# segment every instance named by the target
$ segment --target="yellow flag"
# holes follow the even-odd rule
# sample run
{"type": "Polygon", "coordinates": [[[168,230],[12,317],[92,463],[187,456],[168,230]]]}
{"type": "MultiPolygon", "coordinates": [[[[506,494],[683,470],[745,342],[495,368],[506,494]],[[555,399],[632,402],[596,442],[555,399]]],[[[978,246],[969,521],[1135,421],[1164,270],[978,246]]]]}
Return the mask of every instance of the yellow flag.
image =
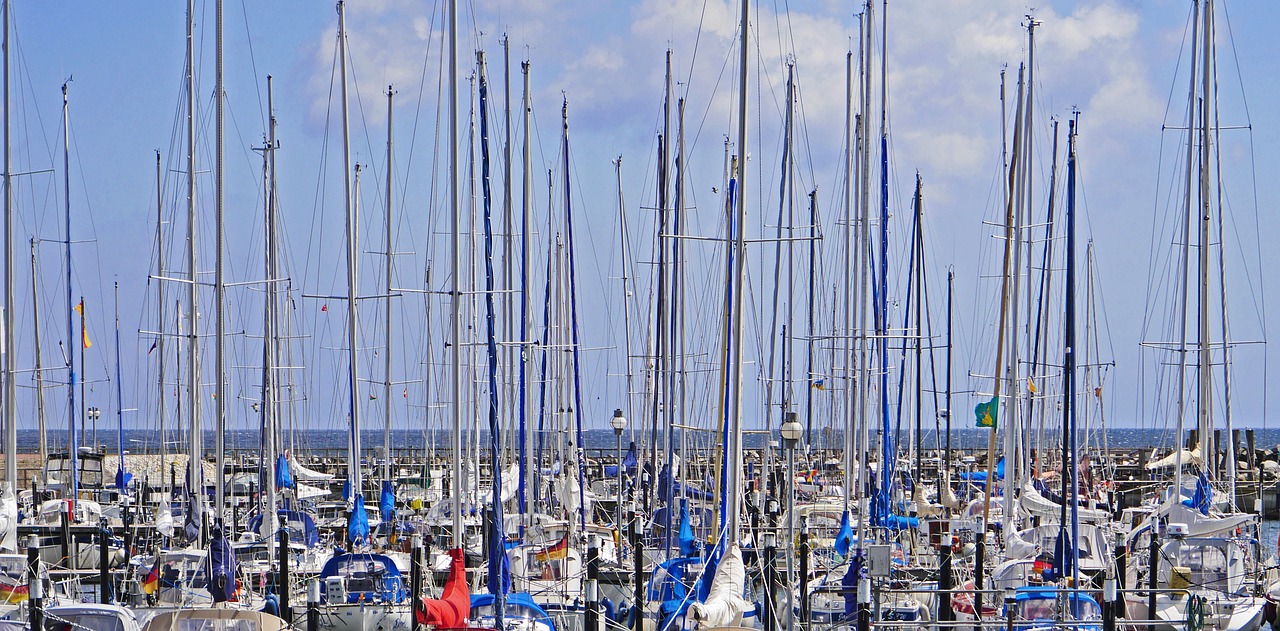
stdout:
{"type": "Polygon", "coordinates": [[[1034,381],[1028,376],[1028,389],[1031,394],[1036,394],[1037,390],[1034,381]]]}
{"type": "Polygon", "coordinates": [[[77,313],[80,314],[81,318],[82,344],[85,349],[91,348],[92,344],[87,334],[84,315],[84,303],[82,298],[81,300],[74,308],[77,313]]]}

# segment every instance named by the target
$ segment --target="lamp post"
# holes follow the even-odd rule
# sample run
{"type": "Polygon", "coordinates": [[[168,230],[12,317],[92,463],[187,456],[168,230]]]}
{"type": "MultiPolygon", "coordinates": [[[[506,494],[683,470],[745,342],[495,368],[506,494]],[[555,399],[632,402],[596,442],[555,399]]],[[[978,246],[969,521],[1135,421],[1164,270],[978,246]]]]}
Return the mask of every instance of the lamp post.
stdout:
{"type": "MultiPolygon", "coordinates": [[[[789,559],[795,559],[795,511],[794,490],[795,475],[794,454],[802,433],[802,426],[797,420],[797,413],[788,411],[785,416],[785,421],[781,427],[780,432],[787,460],[786,485],[787,517],[787,528],[788,536],[786,549],[790,551],[789,559]]],[[[786,629],[793,629],[794,613],[794,607],[792,601],[792,589],[787,589],[786,629]]],[[[790,560],[787,565],[788,586],[795,585],[793,570],[793,564],[790,560]]]]}
{"type": "Polygon", "coordinates": [[[87,411],[87,416],[92,422],[94,450],[96,453],[98,444],[97,437],[97,422],[101,415],[100,409],[96,407],[90,407],[87,411]]]}
{"type": "MultiPolygon", "coordinates": [[[[624,486],[623,481],[623,467],[622,436],[626,427],[627,421],[621,409],[615,409],[610,424],[616,436],[617,454],[617,489],[615,519],[615,523],[620,533],[622,526],[622,510],[624,486]]],[[[621,560],[621,550],[619,550],[619,560],[621,560]]]]}

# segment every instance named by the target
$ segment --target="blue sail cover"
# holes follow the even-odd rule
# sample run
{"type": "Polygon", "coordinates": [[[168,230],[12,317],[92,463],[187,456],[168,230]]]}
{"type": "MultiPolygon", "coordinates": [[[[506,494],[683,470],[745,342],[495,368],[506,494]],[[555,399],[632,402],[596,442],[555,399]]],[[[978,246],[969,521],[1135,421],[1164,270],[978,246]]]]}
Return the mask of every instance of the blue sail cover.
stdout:
{"type": "Polygon", "coordinates": [[[187,496],[188,502],[184,520],[184,533],[188,541],[198,541],[202,528],[202,502],[197,490],[193,489],[190,473],[190,469],[188,468],[186,477],[187,483],[187,496]]]}
{"type": "Polygon", "coordinates": [[[1045,571],[1047,580],[1054,581],[1060,578],[1073,575],[1074,571],[1074,546],[1065,524],[1059,531],[1055,543],[1052,567],[1045,571]]]}
{"type": "Polygon", "coordinates": [[[392,484],[389,480],[383,480],[381,487],[379,509],[382,523],[390,524],[394,524],[396,515],[395,504],[395,496],[392,484]]]}
{"type": "Polygon", "coordinates": [[[370,532],[367,513],[365,509],[363,494],[357,494],[349,521],[348,528],[348,540],[353,544],[358,544],[366,540],[370,532]]]}
{"type": "Polygon", "coordinates": [[[207,573],[208,579],[208,589],[215,603],[228,602],[236,592],[236,565],[234,553],[230,542],[220,525],[213,530],[211,545],[209,552],[207,573]]]}
{"type": "Polygon", "coordinates": [[[1187,507],[1197,510],[1202,514],[1207,516],[1213,501],[1213,491],[1206,473],[1202,471],[1197,480],[1196,487],[1192,498],[1187,500],[1183,500],[1182,504],[1187,507]]]}
{"type": "Polygon", "coordinates": [[[288,489],[296,489],[296,483],[291,471],[289,463],[284,454],[280,454],[277,459],[275,467],[275,485],[277,490],[288,489]]]}
{"type": "Polygon", "coordinates": [[[631,441],[629,445],[629,448],[623,460],[623,464],[624,470],[629,474],[633,476],[638,465],[637,448],[635,442],[631,441]]]}
{"type": "MultiPolygon", "coordinates": [[[[283,528],[289,528],[292,537],[298,535],[290,541],[300,542],[309,547],[313,547],[319,544],[319,533],[313,519],[309,514],[285,508],[277,509],[277,517],[283,528]]],[[[248,524],[248,531],[255,533],[260,532],[263,515],[259,512],[250,517],[248,524]]]]}
{"type": "Polygon", "coordinates": [[[847,509],[842,514],[841,524],[835,538],[834,547],[835,552],[842,557],[847,557],[854,538],[854,533],[850,523],[850,515],[847,509]]]}
{"type": "Polygon", "coordinates": [[[123,458],[121,458],[121,463],[116,474],[115,483],[116,487],[123,493],[125,492],[133,476],[131,473],[126,472],[123,463],[123,458]]]}
{"type": "Polygon", "coordinates": [[[678,535],[681,552],[684,556],[691,556],[697,554],[698,550],[698,543],[693,533],[687,506],[687,502],[682,502],[680,514],[679,535],[678,535]]]}
{"type": "Polygon", "coordinates": [[[342,498],[344,502],[351,500],[351,485],[349,477],[348,479],[344,480],[342,491],[342,498]]]}
{"type": "Polygon", "coordinates": [[[844,612],[847,618],[857,612],[857,589],[863,570],[860,556],[855,556],[851,561],[847,570],[841,579],[841,585],[844,598],[844,612]]]}

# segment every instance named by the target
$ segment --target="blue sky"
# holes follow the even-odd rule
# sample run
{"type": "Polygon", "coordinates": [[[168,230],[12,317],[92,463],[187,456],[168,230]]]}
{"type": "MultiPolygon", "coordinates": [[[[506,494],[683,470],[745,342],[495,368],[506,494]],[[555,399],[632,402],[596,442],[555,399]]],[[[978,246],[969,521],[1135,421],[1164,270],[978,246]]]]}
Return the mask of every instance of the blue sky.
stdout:
{"type": "MultiPolygon", "coordinates": [[[[560,99],[569,99],[579,284],[585,354],[586,423],[601,428],[624,396],[614,160],[623,155],[623,190],[640,248],[651,244],[655,137],[660,128],[663,51],[671,48],[679,92],[687,96],[693,230],[715,235],[724,137],[730,133],[736,2],[682,0],[587,3],[539,0],[466,5],[460,58],[468,73],[475,48],[487,50],[491,81],[501,81],[501,35],[509,34],[513,62],[532,62],[537,197],[544,200],[546,169],[557,169],[560,99]]],[[[125,406],[141,408],[128,424],[154,427],[155,363],[137,329],[154,329],[155,293],[155,150],[162,152],[168,208],[181,202],[183,3],[150,1],[123,3],[16,3],[15,172],[61,167],[60,85],[71,76],[72,206],[75,246],[76,289],[90,304],[89,380],[110,373],[110,284],[120,281],[125,406]]],[[[1176,151],[1177,132],[1161,133],[1162,121],[1176,127],[1186,88],[1180,55],[1190,3],[1185,0],[1050,2],[1038,6],[1037,179],[1048,177],[1048,115],[1064,120],[1074,105],[1082,110],[1082,192],[1108,324],[1102,345],[1118,364],[1107,377],[1109,422],[1161,426],[1163,411],[1137,403],[1159,389],[1138,367],[1152,358],[1139,354],[1153,249],[1168,257],[1168,244],[1152,237],[1175,166],[1166,159],[1176,151]]],[[[956,266],[960,341],[957,381],[979,390],[992,362],[989,300],[995,257],[990,221],[997,220],[1000,132],[999,73],[1006,64],[1012,76],[1025,51],[1024,1],[894,2],[889,5],[889,92],[895,217],[904,217],[915,170],[924,178],[935,315],[940,317],[942,269],[956,266]]],[[[342,294],[340,164],[334,60],[336,13],[328,2],[229,2],[226,11],[228,259],[233,283],[261,279],[261,166],[256,147],[266,130],[265,76],[273,75],[282,146],[278,155],[290,276],[299,294],[342,294]]],[[[427,260],[434,260],[433,287],[443,287],[442,167],[436,153],[441,8],[407,0],[355,1],[349,5],[355,159],[368,167],[361,200],[366,252],[381,252],[387,83],[395,85],[398,278],[404,286],[422,287],[427,260]]],[[[845,52],[855,39],[857,3],[815,2],[765,5],[756,17],[761,48],[754,54],[750,202],[756,234],[773,228],[760,209],[775,206],[785,59],[794,58],[800,86],[799,182],[816,190],[830,234],[839,200],[845,52]]],[[[1224,131],[1224,165],[1241,246],[1228,248],[1233,338],[1262,340],[1261,298],[1275,290],[1269,239],[1279,228],[1271,212],[1279,198],[1271,171],[1279,148],[1275,35],[1277,7],[1265,2],[1227,3],[1231,40],[1220,23],[1223,126],[1253,125],[1253,132],[1224,131]],[[1261,226],[1256,227],[1248,159],[1255,157],[1261,226]]],[[[341,428],[343,358],[339,304],[297,298],[299,335],[305,335],[309,427],[341,428]]],[[[398,380],[397,425],[442,408],[422,380],[439,379],[439,368],[424,370],[423,298],[405,296],[395,316],[411,331],[393,345],[398,380]]],[[[259,291],[233,290],[232,391],[232,423],[246,427],[251,421],[259,291]]],[[[19,178],[19,237],[60,238],[61,171],[19,178]]],[[[200,169],[212,168],[213,3],[198,2],[200,169]]],[[[1238,419],[1261,425],[1266,391],[1263,349],[1246,345],[1235,355],[1233,407],[1238,419]]],[[[53,364],[65,326],[58,245],[40,245],[45,362],[53,364]]],[[[690,313],[715,313],[701,288],[715,286],[715,249],[692,252],[690,313]]],[[[28,250],[19,244],[19,367],[32,365],[28,250]]],[[[695,365],[705,369],[714,345],[714,319],[698,314],[695,365]]],[[[211,177],[201,178],[202,251],[212,247],[211,177]]],[[[753,314],[765,313],[769,252],[754,267],[753,314]]],[[[381,264],[372,253],[360,263],[368,295],[380,287],[381,264]]],[[[19,398],[24,427],[34,427],[32,391],[25,387],[19,398]]],[[[381,331],[369,312],[361,345],[380,345],[381,331]]],[[[114,410],[100,381],[90,403],[114,410]]],[[[757,338],[747,344],[756,367],[767,346],[757,338]]],[[[366,353],[365,374],[381,375],[381,359],[366,353]]],[[[769,319],[757,314],[747,326],[759,334],[769,319]]],[[[361,396],[369,415],[381,415],[381,404],[361,396]]],[[[519,101],[519,66],[513,72],[513,99],[519,101]]],[[[838,251],[833,241],[822,246],[833,262],[838,251]]],[[[212,351],[202,359],[209,379],[212,351]]]]}

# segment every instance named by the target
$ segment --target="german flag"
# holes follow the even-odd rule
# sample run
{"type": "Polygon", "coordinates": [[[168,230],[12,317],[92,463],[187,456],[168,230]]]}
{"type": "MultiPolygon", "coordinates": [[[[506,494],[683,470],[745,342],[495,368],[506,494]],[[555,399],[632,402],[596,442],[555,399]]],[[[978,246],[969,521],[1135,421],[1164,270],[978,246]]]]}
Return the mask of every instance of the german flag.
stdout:
{"type": "Polygon", "coordinates": [[[142,583],[142,591],[147,595],[152,595],[159,589],[159,577],[160,557],[157,555],[155,562],[149,572],[144,579],[142,583]]]}
{"type": "Polygon", "coordinates": [[[17,604],[28,600],[29,594],[29,587],[24,584],[11,584],[4,582],[0,582],[0,603],[7,604],[17,604]]]}
{"type": "Polygon", "coordinates": [[[559,542],[535,553],[535,560],[540,561],[557,560],[566,558],[568,549],[568,535],[566,534],[559,542]]]}

